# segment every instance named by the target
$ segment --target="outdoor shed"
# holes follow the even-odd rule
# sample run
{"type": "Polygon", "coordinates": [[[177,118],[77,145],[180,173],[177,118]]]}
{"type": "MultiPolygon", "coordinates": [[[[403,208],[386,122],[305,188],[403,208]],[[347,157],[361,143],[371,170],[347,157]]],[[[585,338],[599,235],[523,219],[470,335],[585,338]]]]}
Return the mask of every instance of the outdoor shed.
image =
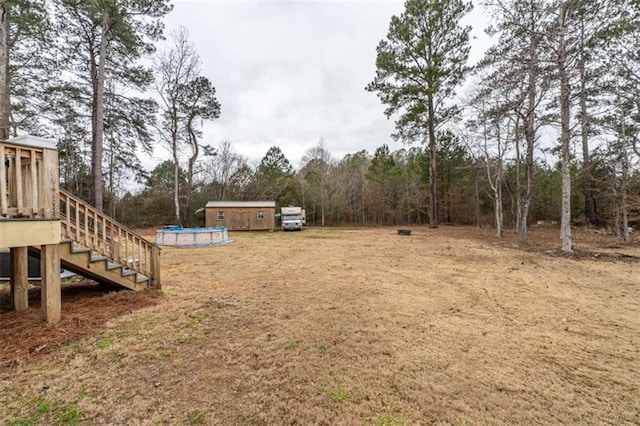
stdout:
{"type": "Polygon", "coordinates": [[[245,230],[249,231],[258,230],[273,230],[275,227],[275,201],[211,201],[206,204],[205,209],[205,226],[210,227],[217,227],[222,226],[226,227],[230,230],[245,230]]]}

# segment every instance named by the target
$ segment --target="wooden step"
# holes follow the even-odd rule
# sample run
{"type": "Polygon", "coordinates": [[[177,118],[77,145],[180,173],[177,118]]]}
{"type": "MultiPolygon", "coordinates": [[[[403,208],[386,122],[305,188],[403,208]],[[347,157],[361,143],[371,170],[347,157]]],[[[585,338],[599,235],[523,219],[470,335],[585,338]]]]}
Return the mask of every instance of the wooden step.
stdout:
{"type": "Polygon", "coordinates": [[[134,271],[129,269],[125,269],[123,268],[121,272],[121,275],[124,277],[135,275],[138,274],[134,271]]]}
{"type": "Polygon", "coordinates": [[[108,261],[107,264],[107,268],[108,270],[112,270],[122,268],[122,266],[121,264],[110,261],[108,261]]]}
{"type": "MultiPolygon", "coordinates": [[[[66,239],[61,241],[60,248],[61,263],[64,268],[96,281],[133,290],[140,290],[151,288],[152,284],[150,279],[125,266],[110,259],[106,256],[96,254],[90,249],[77,244],[74,240],[66,239]]],[[[39,251],[39,247],[32,247],[35,252],[39,251]]]]}
{"type": "Polygon", "coordinates": [[[72,253],[76,254],[91,253],[91,249],[86,248],[82,247],[77,247],[72,244],[71,251],[72,253]]]}
{"type": "MultiPolygon", "coordinates": [[[[66,241],[60,244],[60,255],[61,263],[64,268],[96,281],[125,288],[136,291],[145,289],[148,278],[145,277],[138,282],[138,275],[135,271],[125,268],[103,256],[96,256],[92,255],[92,251],[81,247],[76,247],[74,242],[66,241]]],[[[39,247],[33,247],[34,251],[39,251],[39,247]]]]}

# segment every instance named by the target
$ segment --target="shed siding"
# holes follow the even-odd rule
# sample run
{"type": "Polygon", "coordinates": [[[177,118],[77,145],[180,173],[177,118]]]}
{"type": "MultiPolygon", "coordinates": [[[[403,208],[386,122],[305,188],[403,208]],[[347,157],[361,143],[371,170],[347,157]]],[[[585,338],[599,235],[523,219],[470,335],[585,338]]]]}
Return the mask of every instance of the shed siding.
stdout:
{"type": "Polygon", "coordinates": [[[216,227],[223,226],[233,231],[240,230],[245,230],[249,231],[256,230],[271,230],[275,229],[275,208],[271,207],[207,207],[205,210],[205,226],[210,227],[216,227]],[[218,212],[224,212],[224,219],[218,220],[218,212]],[[261,220],[257,218],[260,211],[264,212],[264,218],[261,220]]]}

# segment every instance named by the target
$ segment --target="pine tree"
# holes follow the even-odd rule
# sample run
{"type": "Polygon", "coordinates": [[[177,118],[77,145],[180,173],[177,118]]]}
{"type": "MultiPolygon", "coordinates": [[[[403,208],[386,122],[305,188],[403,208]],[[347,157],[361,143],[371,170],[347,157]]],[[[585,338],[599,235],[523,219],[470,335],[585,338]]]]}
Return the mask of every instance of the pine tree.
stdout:
{"type": "Polygon", "coordinates": [[[470,49],[469,40],[470,27],[461,27],[460,19],[472,9],[471,3],[460,0],[406,0],[404,14],[392,17],[387,37],[377,47],[377,70],[375,80],[367,86],[367,90],[376,92],[383,103],[387,105],[385,113],[388,117],[398,113],[395,138],[410,142],[427,139],[430,153],[430,191],[430,227],[438,227],[436,168],[436,129],[454,115],[456,110],[449,102],[453,96],[455,88],[459,85],[468,69],[466,65],[470,49]]]}
{"type": "Polygon", "coordinates": [[[377,148],[370,162],[366,176],[371,193],[376,202],[374,210],[377,224],[387,224],[391,223],[395,224],[397,220],[397,210],[400,200],[402,177],[402,171],[386,144],[377,148]]]}
{"type": "Polygon", "coordinates": [[[79,86],[90,94],[90,102],[92,134],[92,167],[94,203],[98,210],[103,210],[103,154],[105,122],[105,90],[107,80],[114,79],[119,84],[135,89],[142,90],[150,84],[152,77],[150,71],[137,64],[138,59],[153,52],[155,48],[154,43],[162,37],[163,27],[161,20],[172,8],[168,0],[59,0],[57,19],[59,36],[59,42],[63,45],[65,61],[78,79],[74,79],[76,90],[79,86]]]}
{"type": "Polygon", "coordinates": [[[294,202],[294,198],[295,187],[293,179],[293,169],[289,161],[278,146],[271,146],[261,161],[256,170],[254,177],[256,186],[262,199],[274,200],[280,205],[287,205],[294,202]]]}
{"type": "Polygon", "coordinates": [[[51,68],[52,57],[47,51],[51,49],[50,26],[49,16],[44,0],[15,0],[0,2],[0,140],[17,135],[18,128],[28,129],[35,133],[35,119],[42,111],[41,106],[47,103],[42,101],[45,86],[44,81],[52,78],[52,69],[42,72],[47,65],[51,68]]]}

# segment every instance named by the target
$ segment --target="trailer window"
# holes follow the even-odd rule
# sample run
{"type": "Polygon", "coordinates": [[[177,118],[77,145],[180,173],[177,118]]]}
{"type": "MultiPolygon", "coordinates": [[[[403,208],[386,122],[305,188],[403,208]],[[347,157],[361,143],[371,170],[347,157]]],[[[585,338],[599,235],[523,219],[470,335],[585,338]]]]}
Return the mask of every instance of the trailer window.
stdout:
{"type": "Polygon", "coordinates": [[[257,219],[260,220],[264,220],[264,211],[258,211],[257,214],[257,219]]]}
{"type": "Polygon", "coordinates": [[[224,211],[218,211],[218,220],[224,220],[224,211]]]}

